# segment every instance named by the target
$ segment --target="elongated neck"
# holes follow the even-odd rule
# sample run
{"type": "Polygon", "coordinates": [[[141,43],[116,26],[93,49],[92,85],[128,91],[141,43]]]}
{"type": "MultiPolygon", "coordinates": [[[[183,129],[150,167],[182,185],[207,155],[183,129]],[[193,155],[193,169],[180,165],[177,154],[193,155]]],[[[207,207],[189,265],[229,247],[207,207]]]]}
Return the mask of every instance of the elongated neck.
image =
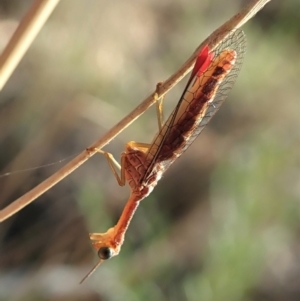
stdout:
{"type": "Polygon", "coordinates": [[[119,245],[122,245],[124,240],[127,229],[134,214],[136,210],[139,205],[141,198],[133,194],[131,194],[124,208],[119,220],[114,228],[115,234],[115,239],[114,237],[115,242],[119,245]]]}

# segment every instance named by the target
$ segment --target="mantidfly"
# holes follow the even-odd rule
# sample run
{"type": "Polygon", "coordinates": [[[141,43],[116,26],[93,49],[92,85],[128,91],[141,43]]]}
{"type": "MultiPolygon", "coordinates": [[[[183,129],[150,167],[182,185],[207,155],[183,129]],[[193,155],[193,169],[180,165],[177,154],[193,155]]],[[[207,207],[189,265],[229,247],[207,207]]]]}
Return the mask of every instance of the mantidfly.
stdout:
{"type": "Polygon", "coordinates": [[[115,226],[111,228],[105,233],[91,233],[90,237],[93,247],[97,250],[100,260],[83,279],[81,283],[94,272],[103,261],[119,254],[129,224],[141,200],[148,196],[169,166],[186,150],[200,133],[223,102],[234,84],[241,66],[246,45],[245,34],[241,31],[234,31],[212,52],[208,46],[203,47],[198,56],[190,77],[177,105],[163,126],[161,116],[162,100],[157,102],[159,110],[159,131],[154,138],[152,144],[138,143],[132,141],[126,144],[125,150],[121,156],[121,167],[110,153],[99,150],[106,158],[118,182],[122,187],[127,181],[131,189],[131,193],[119,220],[115,226]],[[116,165],[121,172],[120,177],[115,167],[116,165]]]}

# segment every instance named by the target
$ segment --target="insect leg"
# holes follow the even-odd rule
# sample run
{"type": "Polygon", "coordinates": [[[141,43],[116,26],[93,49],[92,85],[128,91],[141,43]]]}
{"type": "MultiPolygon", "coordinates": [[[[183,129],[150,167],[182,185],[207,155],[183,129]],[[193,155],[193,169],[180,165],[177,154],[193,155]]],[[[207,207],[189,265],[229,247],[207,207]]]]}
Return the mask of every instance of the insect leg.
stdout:
{"type": "Polygon", "coordinates": [[[143,152],[149,151],[148,150],[151,146],[152,144],[138,142],[132,141],[131,141],[126,144],[126,148],[137,149],[143,152]]]}
{"type": "Polygon", "coordinates": [[[156,87],[156,91],[154,95],[154,97],[156,104],[156,110],[157,114],[158,124],[159,131],[161,131],[163,124],[164,119],[163,114],[163,106],[164,96],[158,97],[159,93],[159,90],[162,84],[161,82],[159,83],[158,83],[156,87]]]}
{"type": "Polygon", "coordinates": [[[111,153],[109,153],[97,148],[95,148],[96,151],[101,154],[105,156],[112,171],[117,181],[120,186],[124,186],[125,184],[125,175],[123,165],[124,160],[124,156],[121,157],[121,165],[119,164],[111,153]],[[119,175],[117,170],[120,170],[120,175],[119,175]]]}

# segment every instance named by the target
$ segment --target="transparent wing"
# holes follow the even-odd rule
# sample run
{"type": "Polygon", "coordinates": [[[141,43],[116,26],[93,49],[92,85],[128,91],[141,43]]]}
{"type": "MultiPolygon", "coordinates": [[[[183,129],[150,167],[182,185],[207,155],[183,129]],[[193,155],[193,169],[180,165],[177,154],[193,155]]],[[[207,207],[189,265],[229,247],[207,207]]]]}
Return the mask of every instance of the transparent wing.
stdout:
{"type": "Polygon", "coordinates": [[[190,79],[178,104],[160,131],[155,137],[147,154],[148,167],[144,177],[141,181],[145,183],[152,173],[158,167],[160,171],[164,172],[193,142],[207,124],[212,117],[217,111],[231,90],[235,82],[242,64],[246,46],[246,39],[245,34],[241,31],[236,31],[231,34],[213,51],[214,57],[210,66],[216,66],[215,60],[226,50],[234,50],[236,55],[233,66],[230,70],[216,87],[216,91],[210,100],[206,97],[205,103],[202,98],[199,98],[200,103],[196,106],[194,105],[196,111],[198,108],[197,114],[197,119],[189,120],[187,109],[191,110],[191,103],[195,104],[198,100],[197,95],[197,90],[192,93],[189,91],[193,91],[193,86],[197,80],[201,80],[197,89],[203,89],[210,84],[204,84],[209,81],[212,74],[212,67],[208,67],[203,74],[194,73],[195,80],[190,79]],[[189,128],[189,123],[193,123],[189,130],[184,132],[183,126],[189,128]],[[185,119],[184,122],[180,122],[183,115],[185,119]],[[176,142],[176,132],[178,134],[176,142]]]}

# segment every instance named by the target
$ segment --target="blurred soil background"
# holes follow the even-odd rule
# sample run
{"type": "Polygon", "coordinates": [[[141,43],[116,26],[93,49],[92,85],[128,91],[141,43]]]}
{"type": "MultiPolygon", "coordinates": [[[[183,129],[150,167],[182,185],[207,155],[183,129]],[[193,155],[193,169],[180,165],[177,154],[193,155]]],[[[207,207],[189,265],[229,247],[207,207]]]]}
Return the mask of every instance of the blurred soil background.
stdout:
{"type": "MultiPolygon", "coordinates": [[[[219,301],[295,301],[300,299],[300,83],[300,2],[296,0],[279,1],[274,0],[243,28],[247,36],[247,51],[240,75],[226,102],[191,148],[169,169],[152,194],[142,202],[130,226],[125,243],[119,256],[105,263],[82,285],[77,284],[98,259],[88,240],[88,232],[104,232],[116,223],[129,194],[129,187],[119,187],[104,157],[97,155],[33,203],[0,225],[0,300],[69,301],[128,300],[219,301]]],[[[180,66],[204,38],[249,2],[245,1],[204,0],[142,1],[63,0],[59,4],[0,94],[0,202],[2,208],[45,179],[68,161],[7,176],[3,174],[48,164],[78,154],[102,135],[135,107],[154,89],[157,82],[164,80],[180,66]]],[[[150,109],[106,147],[118,159],[127,141],[150,142],[157,129],[155,108],[150,109]]],[[[2,51],[20,20],[34,1],[0,0],[0,47],[2,51]]],[[[184,85],[184,80],[166,96],[165,117],[175,107],[184,85]]]]}

